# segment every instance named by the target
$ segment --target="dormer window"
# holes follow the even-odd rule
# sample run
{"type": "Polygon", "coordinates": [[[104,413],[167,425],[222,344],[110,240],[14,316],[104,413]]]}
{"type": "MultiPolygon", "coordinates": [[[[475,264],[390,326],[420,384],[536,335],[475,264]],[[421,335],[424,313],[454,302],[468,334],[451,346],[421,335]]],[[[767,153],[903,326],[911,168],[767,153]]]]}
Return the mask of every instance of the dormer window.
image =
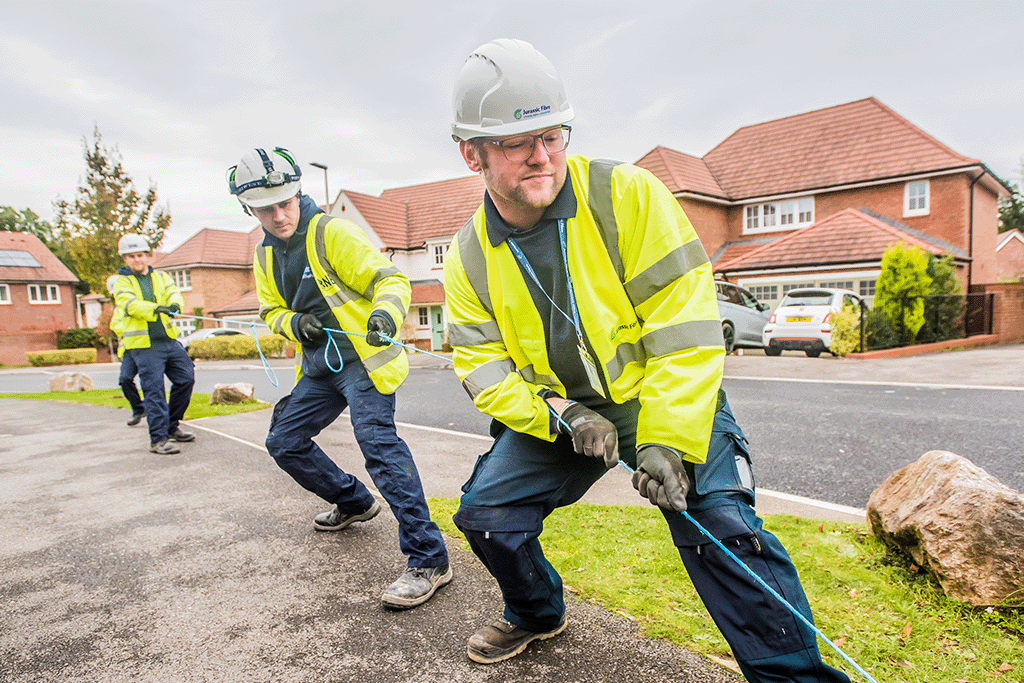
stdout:
{"type": "Polygon", "coordinates": [[[756,204],[746,206],[744,216],[744,234],[784,230],[789,230],[809,225],[814,222],[814,197],[804,197],[802,198],[756,204]]]}
{"type": "Polygon", "coordinates": [[[930,200],[929,193],[929,180],[906,182],[904,196],[904,217],[908,217],[926,215],[929,213],[930,200]]]}

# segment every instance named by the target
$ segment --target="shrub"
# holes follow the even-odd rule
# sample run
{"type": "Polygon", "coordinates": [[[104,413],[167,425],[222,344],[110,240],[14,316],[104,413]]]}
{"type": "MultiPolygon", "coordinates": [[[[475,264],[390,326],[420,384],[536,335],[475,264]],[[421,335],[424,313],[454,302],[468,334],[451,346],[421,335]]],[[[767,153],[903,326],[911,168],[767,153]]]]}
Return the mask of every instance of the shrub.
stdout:
{"type": "Polygon", "coordinates": [[[851,304],[845,304],[842,310],[832,317],[832,336],[829,351],[836,356],[845,356],[850,353],[860,351],[860,308],[851,304]]]}
{"type": "Polygon", "coordinates": [[[57,349],[62,350],[66,349],[103,348],[107,345],[106,340],[90,328],[73,328],[58,334],[57,349]]]}
{"type": "Polygon", "coordinates": [[[931,293],[932,278],[928,275],[929,255],[918,247],[900,243],[891,246],[885,251],[881,263],[881,271],[876,284],[875,309],[884,311],[893,329],[900,331],[904,343],[913,343],[919,331],[924,324],[924,297],[931,293]]]}
{"type": "Polygon", "coordinates": [[[880,308],[874,308],[867,313],[865,320],[865,343],[868,350],[886,349],[896,347],[899,343],[897,335],[889,319],[880,308]]]}
{"type": "Polygon", "coordinates": [[[77,348],[75,349],[51,350],[32,352],[26,352],[26,357],[30,365],[37,367],[95,363],[98,351],[94,348],[77,348]]]}
{"type": "MultiPolygon", "coordinates": [[[[248,334],[225,337],[212,337],[192,342],[189,348],[190,355],[194,358],[208,360],[249,359],[259,358],[259,352],[256,345],[256,340],[248,334]]],[[[259,336],[259,345],[266,357],[277,357],[283,355],[287,339],[279,335],[270,334],[259,336]]]]}

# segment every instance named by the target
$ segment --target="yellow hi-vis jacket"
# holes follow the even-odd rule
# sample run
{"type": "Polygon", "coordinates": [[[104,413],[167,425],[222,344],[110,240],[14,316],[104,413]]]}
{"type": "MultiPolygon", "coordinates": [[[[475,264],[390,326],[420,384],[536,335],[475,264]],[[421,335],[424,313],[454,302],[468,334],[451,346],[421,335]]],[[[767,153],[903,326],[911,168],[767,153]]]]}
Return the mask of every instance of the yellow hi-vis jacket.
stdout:
{"type": "MultiPolygon", "coordinates": [[[[410,281],[391,262],[372,246],[363,231],[349,221],[318,213],[310,219],[305,244],[308,262],[320,291],[338,322],[338,329],[365,335],[368,317],[375,310],[388,311],[395,323],[400,330],[411,299],[410,281]]],[[[256,248],[253,265],[261,317],[274,332],[299,343],[298,349],[301,354],[301,343],[293,331],[292,320],[301,313],[289,309],[278,288],[273,269],[274,247],[260,243],[256,248]]],[[[348,335],[348,337],[373,383],[381,393],[391,394],[400,386],[408,374],[408,360],[402,347],[395,345],[375,347],[367,343],[363,336],[348,335]]],[[[297,380],[301,375],[301,358],[296,363],[297,380]]]]}
{"type": "MultiPolygon", "coordinates": [[[[664,445],[680,450],[688,461],[705,462],[725,356],[711,264],[691,224],[670,191],[650,173],[633,165],[569,156],[568,178],[578,199],[576,216],[567,221],[567,261],[584,334],[592,349],[610,398],[619,404],[638,396],[641,406],[635,443],[664,445]]],[[[516,258],[505,241],[493,247],[487,236],[483,206],[454,237],[444,263],[446,301],[449,309],[448,336],[454,351],[454,369],[478,409],[517,431],[550,441],[549,410],[536,392],[546,386],[565,396],[564,387],[550,367],[544,330],[516,258]]]]}
{"type": "Polygon", "coordinates": [[[156,314],[155,308],[160,305],[167,306],[177,303],[180,308],[184,306],[183,298],[169,274],[162,271],[150,270],[155,302],[146,301],[143,297],[139,280],[133,275],[121,275],[114,281],[113,290],[116,308],[120,309],[124,316],[119,325],[124,349],[143,349],[151,346],[147,322],[160,320],[168,337],[174,340],[178,335],[178,330],[167,314],[156,314]]]}

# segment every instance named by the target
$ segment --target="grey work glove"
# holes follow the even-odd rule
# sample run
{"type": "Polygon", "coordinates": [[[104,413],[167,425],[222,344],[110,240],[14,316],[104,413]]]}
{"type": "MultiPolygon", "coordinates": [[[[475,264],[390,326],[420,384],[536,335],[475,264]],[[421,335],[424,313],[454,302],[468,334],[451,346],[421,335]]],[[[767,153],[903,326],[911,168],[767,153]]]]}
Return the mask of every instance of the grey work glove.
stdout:
{"type": "Polygon", "coordinates": [[[368,317],[366,341],[372,346],[381,347],[389,345],[391,342],[384,339],[382,335],[386,336],[393,339],[396,332],[395,327],[393,323],[388,316],[375,312],[368,317]]]}
{"type": "Polygon", "coordinates": [[[325,332],[321,323],[316,316],[310,313],[302,313],[299,318],[297,324],[298,337],[300,342],[316,345],[322,344],[327,339],[327,333],[325,332]]]}
{"type": "Polygon", "coordinates": [[[159,314],[172,315],[173,311],[169,306],[161,305],[155,306],[155,313],[159,315],[159,314]]]}
{"type": "Polygon", "coordinates": [[[596,458],[603,459],[607,468],[614,467],[618,462],[617,432],[615,426],[608,420],[596,412],[576,402],[572,402],[561,413],[558,428],[561,433],[571,435],[573,442],[574,450],[578,453],[596,458]]]}
{"type": "Polygon", "coordinates": [[[668,510],[683,511],[687,509],[686,497],[690,487],[689,479],[680,456],[674,451],[663,446],[651,444],[643,446],[637,453],[637,466],[632,478],[632,483],[635,489],[652,504],[668,510]]]}

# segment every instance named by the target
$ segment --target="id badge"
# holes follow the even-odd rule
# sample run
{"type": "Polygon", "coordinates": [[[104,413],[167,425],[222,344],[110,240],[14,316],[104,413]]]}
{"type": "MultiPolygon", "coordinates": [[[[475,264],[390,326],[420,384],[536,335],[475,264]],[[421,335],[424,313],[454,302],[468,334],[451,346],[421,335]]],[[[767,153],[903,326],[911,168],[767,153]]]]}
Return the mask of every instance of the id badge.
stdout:
{"type": "Polygon", "coordinates": [[[578,341],[578,350],[590,383],[595,392],[604,398],[608,398],[603,389],[596,363],[594,359],[586,348],[582,341],[578,341]]]}

